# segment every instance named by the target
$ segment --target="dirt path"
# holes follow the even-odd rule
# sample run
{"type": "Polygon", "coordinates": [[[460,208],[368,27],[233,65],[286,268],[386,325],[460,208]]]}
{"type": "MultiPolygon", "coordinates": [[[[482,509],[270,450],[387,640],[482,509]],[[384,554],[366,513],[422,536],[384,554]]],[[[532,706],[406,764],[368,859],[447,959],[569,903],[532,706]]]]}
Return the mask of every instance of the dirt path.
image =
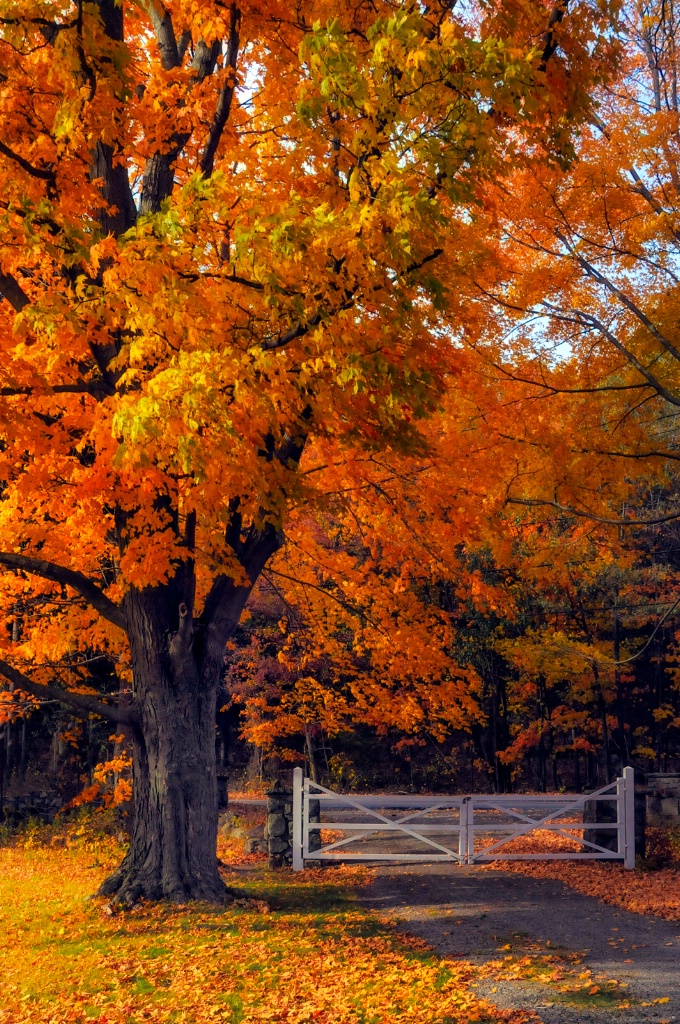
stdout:
{"type": "Polygon", "coordinates": [[[427,939],[443,957],[461,957],[479,964],[522,953],[540,943],[543,952],[584,952],[585,958],[581,970],[588,968],[595,974],[629,984],[626,990],[635,1001],[629,1010],[612,1006],[570,1005],[554,985],[511,980],[482,982],[476,990],[503,1008],[532,1008],[546,1024],[605,1024],[616,1021],[625,1024],[648,1024],[680,1020],[680,924],[634,914],[573,891],[559,882],[494,871],[440,864],[378,867],[375,880],[361,897],[372,910],[398,920],[399,927],[427,939]],[[640,1003],[670,997],[669,1002],[644,1007],[640,1003]],[[509,953],[501,948],[510,945],[509,953]]]}

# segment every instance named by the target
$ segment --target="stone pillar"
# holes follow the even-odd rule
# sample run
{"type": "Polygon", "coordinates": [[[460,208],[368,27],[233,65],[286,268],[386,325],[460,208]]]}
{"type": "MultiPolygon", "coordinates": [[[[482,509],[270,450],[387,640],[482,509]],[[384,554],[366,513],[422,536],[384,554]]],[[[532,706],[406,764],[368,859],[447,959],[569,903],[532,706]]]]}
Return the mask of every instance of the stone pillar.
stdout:
{"type": "MultiPolygon", "coordinates": [[[[293,815],[293,793],[276,785],[267,794],[267,814],[264,832],[264,838],[267,845],[269,868],[277,868],[292,865],[293,815]]],[[[320,822],[320,800],[309,800],[309,821],[320,822]]],[[[317,850],[321,845],[320,835],[317,829],[310,833],[309,842],[310,851],[317,850]]]]}
{"type": "MultiPolygon", "coordinates": [[[[598,799],[584,802],[583,819],[584,824],[603,824],[607,823],[616,824],[617,820],[617,804],[615,799],[609,800],[598,799]]],[[[615,829],[602,829],[593,828],[584,830],[583,836],[585,841],[592,843],[616,853],[618,847],[618,837],[615,829]]],[[[595,853],[592,847],[584,846],[584,852],[595,853]]]]}
{"type": "Polygon", "coordinates": [[[680,773],[648,773],[647,778],[647,794],[648,798],[647,807],[651,821],[655,824],[668,823],[678,824],[680,820],[680,773]]]}
{"type": "Polygon", "coordinates": [[[267,844],[268,862],[270,868],[278,868],[292,864],[292,825],[293,811],[292,792],[283,790],[280,786],[275,784],[272,790],[267,793],[267,815],[264,832],[264,837],[267,844]]]}

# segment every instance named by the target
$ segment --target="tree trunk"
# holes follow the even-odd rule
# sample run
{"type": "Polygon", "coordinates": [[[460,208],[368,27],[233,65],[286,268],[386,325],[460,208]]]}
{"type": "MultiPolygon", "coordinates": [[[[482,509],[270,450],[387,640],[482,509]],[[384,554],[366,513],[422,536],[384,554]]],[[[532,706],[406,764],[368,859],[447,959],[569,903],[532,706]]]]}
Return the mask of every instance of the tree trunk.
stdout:
{"type": "Polygon", "coordinates": [[[185,683],[174,687],[168,679],[157,678],[146,684],[141,729],[133,738],[133,822],[128,853],[117,871],[100,888],[101,895],[115,895],[120,902],[134,902],[140,898],[169,900],[183,902],[189,899],[224,901],[229,892],[219,876],[216,851],[217,831],[217,798],[215,742],[214,734],[217,681],[204,680],[200,688],[185,683]]]}
{"type": "Polygon", "coordinates": [[[100,895],[114,895],[120,902],[134,902],[141,898],[169,900],[183,902],[190,899],[225,901],[229,892],[219,876],[216,848],[218,817],[215,737],[216,703],[222,660],[201,658],[201,645],[194,642],[194,627],[188,605],[181,601],[181,587],[172,585],[132,596],[127,611],[134,677],[134,704],[139,718],[133,733],[133,819],[129,851],[117,871],[101,885],[100,895]],[[176,633],[162,629],[164,620],[175,608],[176,633]]]}
{"type": "Polygon", "coordinates": [[[190,559],[180,565],[175,576],[161,587],[130,588],[123,601],[134,679],[130,715],[133,756],[133,820],[129,850],[118,870],[101,885],[100,895],[113,895],[117,901],[131,903],[141,898],[182,902],[192,899],[222,902],[229,898],[229,891],[219,876],[216,845],[218,817],[216,746],[215,737],[217,696],[222,677],[227,639],[236,627],[252,587],[268,558],[280,545],[282,536],[269,526],[238,546],[251,583],[237,585],[229,577],[216,577],[199,619],[193,617],[195,584],[194,567],[190,559]]]}

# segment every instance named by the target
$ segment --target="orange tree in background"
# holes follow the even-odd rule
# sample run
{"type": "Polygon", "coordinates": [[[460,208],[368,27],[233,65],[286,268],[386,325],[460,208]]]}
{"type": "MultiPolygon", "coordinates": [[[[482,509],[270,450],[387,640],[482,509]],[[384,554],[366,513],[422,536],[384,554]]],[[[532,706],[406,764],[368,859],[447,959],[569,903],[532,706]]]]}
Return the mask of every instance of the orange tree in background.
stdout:
{"type": "Polygon", "coordinates": [[[578,137],[577,157],[567,171],[536,162],[485,188],[488,246],[483,275],[472,269],[480,309],[466,340],[486,359],[488,377],[519,410],[511,430],[504,412],[486,421],[496,423],[499,442],[516,467],[508,491],[508,504],[532,508],[531,516],[545,514],[564,525],[582,520],[614,527],[657,525],[677,519],[677,426],[680,407],[680,343],[676,332],[680,307],[680,14],[674,4],[653,0],[624,4],[620,25],[622,49],[616,77],[596,91],[594,112],[578,137]]]}
{"type": "Polygon", "coordinates": [[[0,446],[2,602],[19,638],[4,637],[1,673],[19,691],[109,719],[128,734],[134,758],[134,818],[129,853],[101,891],[121,898],[224,898],[216,861],[215,704],[226,648],[260,573],[293,530],[305,537],[310,516],[326,499],[305,467],[311,452],[417,454],[427,445],[419,425],[437,409],[460,365],[456,337],[467,311],[459,280],[478,249],[475,215],[483,182],[524,164],[569,162],[571,125],[589,116],[591,92],[612,65],[608,4],[582,1],[568,7],[523,0],[474,4],[330,3],[171,1],[1,0],[0,9],[1,436],[0,446]],[[87,666],[92,652],[106,652],[116,669],[98,697],[87,666]],[[438,327],[445,309],[454,332],[438,327]]]}
{"type": "MultiPolygon", "coordinates": [[[[517,670],[529,696],[570,680],[569,697],[560,708],[565,733],[583,721],[597,727],[608,774],[611,746],[623,763],[660,758],[658,738],[665,732],[677,736],[680,720],[669,700],[654,708],[653,728],[639,726],[637,738],[627,717],[638,695],[636,672],[652,659],[659,678],[678,675],[661,669],[660,641],[677,622],[677,569],[672,549],[665,558],[660,551],[680,515],[677,480],[680,397],[680,14],[676,5],[658,0],[636,0],[622,5],[615,30],[622,45],[615,75],[594,89],[592,109],[575,140],[575,158],[568,167],[546,159],[517,162],[509,174],[481,182],[476,222],[481,254],[460,271],[468,280],[465,319],[443,308],[439,316],[479,358],[476,388],[467,390],[488,445],[493,440],[505,474],[504,532],[517,535],[518,572],[542,594],[549,612],[530,624],[534,635],[502,637],[499,648],[517,670]]],[[[547,699],[539,694],[537,717],[512,746],[518,760],[552,728],[544,715],[547,699]]]]}

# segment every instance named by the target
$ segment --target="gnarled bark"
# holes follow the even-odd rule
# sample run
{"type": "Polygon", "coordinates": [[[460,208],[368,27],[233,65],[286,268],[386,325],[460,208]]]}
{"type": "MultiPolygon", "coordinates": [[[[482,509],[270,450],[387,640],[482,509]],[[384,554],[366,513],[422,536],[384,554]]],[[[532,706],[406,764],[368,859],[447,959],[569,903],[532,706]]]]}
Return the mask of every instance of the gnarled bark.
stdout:
{"type": "Polygon", "coordinates": [[[226,576],[216,579],[200,620],[193,617],[195,577],[190,559],[165,586],[130,589],[123,603],[134,671],[133,786],[133,823],[129,851],[118,869],[101,885],[100,895],[112,895],[120,902],[134,902],[141,898],[183,901],[193,899],[223,902],[230,894],[219,875],[216,849],[218,812],[215,733],[217,693],[223,670],[226,641],[236,627],[249,594],[264,565],[283,540],[281,534],[270,526],[261,531],[251,530],[243,541],[233,540],[251,583],[239,586],[226,576]]]}
{"type": "Polygon", "coordinates": [[[141,898],[182,902],[192,899],[220,902],[228,899],[228,890],[219,875],[216,851],[217,829],[217,790],[216,786],[215,721],[217,679],[199,679],[191,675],[180,680],[158,666],[157,671],[148,672],[140,688],[140,728],[133,734],[133,823],[129,850],[120,866],[101,886],[100,895],[113,895],[120,902],[134,902],[141,898]]]}

